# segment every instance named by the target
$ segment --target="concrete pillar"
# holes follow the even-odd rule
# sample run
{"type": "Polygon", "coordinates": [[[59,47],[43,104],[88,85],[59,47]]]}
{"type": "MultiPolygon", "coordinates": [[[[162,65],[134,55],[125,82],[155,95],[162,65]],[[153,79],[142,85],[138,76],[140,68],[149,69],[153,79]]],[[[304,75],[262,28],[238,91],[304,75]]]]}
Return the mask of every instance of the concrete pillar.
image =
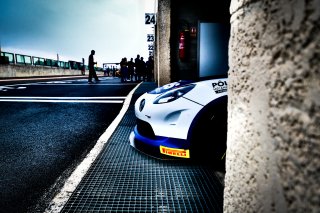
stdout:
{"type": "Polygon", "coordinates": [[[156,46],[155,57],[155,78],[159,87],[163,85],[171,82],[171,68],[170,64],[171,62],[170,56],[171,52],[170,47],[171,20],[171,0],[162,0],[158,2],[157,20],[156,35],[156,43],[155,48],[156,46]]]}
{"type": "Polygon", "coordinates": [[[230,66],[229,75],[228,132],[224,201],[224,212],[232,213],[237,212],[269,212],[320,212],[320,206],[320,38],[320,0],[232,0],[230,8],[231,15],[231,35],[229,45],[229,62],[230,66]]]}

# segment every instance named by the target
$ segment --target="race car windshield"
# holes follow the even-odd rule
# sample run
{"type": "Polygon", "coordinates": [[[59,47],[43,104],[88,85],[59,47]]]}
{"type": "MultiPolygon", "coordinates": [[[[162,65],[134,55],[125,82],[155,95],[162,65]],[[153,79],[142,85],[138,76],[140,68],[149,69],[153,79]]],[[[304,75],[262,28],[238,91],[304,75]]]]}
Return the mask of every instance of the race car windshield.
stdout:
{"type": "Polygon", "coordinates": [[[188,80],[180,80],[180,81],[167,84],[161,87],[159,87],[147,93],[152,94],[161,94],[173,89],[177,88],[182,86],[193,82],[194,81],[188,80]]]}
{"type": "Polygon", "coordinates": [[[161,104],[171,102],[175,100],[176,100],[184,95],[194,88],[196,86],[193,84],[189,84],[185,85],[175,89],[172,89],[159,96],[155,99],[153,103],[156,104],[161,104]]]}

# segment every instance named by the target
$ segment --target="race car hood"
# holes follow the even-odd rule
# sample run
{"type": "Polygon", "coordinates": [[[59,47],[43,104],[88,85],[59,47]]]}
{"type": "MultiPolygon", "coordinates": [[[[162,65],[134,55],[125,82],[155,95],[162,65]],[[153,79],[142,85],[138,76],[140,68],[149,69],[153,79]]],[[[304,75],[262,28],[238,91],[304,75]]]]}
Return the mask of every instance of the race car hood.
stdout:
{"type": "Polygon", "coordinates": [[[203,105],[203,106],[216,99],[222,96],[228,95],[227,94],[227,78],[223,78],[221,79],[202,81],[194,84],[197,86],[189,92],[184,95],[183,98],[185,98],[189,100],[197,103],[203,105]],[[202,95],[202,94],[206,94],[207,95],[202,95]],[[201,93],[198,92],[201,91],[201,93]]]}

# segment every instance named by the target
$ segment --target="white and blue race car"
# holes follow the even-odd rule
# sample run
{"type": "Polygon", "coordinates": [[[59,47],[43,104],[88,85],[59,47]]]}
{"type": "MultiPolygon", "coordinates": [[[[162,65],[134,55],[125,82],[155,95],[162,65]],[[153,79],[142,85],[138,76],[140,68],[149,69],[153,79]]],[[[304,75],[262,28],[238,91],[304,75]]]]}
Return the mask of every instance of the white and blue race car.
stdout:
{"type": "Polygon", "coordinates": [[[140,96],[135,103],[135,115],[137,119],[136,125],[130,135],[130,144],[137,149],[149,155],[163,159],[178,158],[186,158],[212,160],[216,160],[221,161],[224,157],[226,146],[227,122],[227,78],[219,78],[217,79],[204,80],[195,82],[185,81],[174,82],[155,89],[140,96]]]}

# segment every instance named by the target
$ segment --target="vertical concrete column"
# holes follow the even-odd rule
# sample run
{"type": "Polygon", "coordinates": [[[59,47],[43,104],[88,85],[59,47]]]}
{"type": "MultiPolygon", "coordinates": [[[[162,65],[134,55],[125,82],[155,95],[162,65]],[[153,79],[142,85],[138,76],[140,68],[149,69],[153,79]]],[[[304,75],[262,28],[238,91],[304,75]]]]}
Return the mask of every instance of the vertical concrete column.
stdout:
{"type": "Polygon", "coordinates": [[[156,75],[155,77],[159,87],[165,84],[170,83],[171,79],[171,75],[170,56],[171,52],[170,50],[171,16],[171,0],[162,0],[158,2],[157,22],[156,41],[156,48],[157,48],[155,53],[156,55],[155,59],[158,60],[155,62],[156,66],[155,69],[156,75]]]}
{"type": "Polygon", "coordinates": [[[224,212],[256,212],[319,212],[320,208],[320,42],[320,0],[232,0],[230,8],[231,18],[231,35],[229,45],[229,66],[228,140],[227,146],[224,200],[224,212]]]}

